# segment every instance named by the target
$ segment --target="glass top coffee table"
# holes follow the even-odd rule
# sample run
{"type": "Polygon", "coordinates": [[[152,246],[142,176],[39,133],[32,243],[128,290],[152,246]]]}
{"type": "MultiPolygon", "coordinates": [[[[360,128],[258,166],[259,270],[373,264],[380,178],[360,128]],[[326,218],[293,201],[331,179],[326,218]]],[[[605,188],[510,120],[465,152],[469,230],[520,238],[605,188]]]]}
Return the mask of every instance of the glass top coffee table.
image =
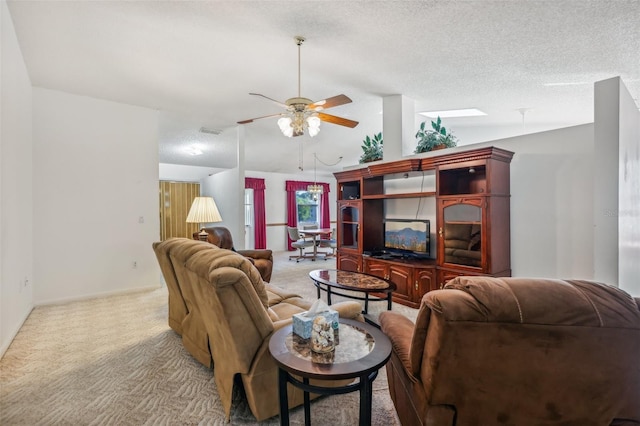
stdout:
{"type": "Polygon", "coordinates": [[[388,338],[378,329],[366,323],[340,318],[337,332],[335,349],[331,352],[319,353],[311,351],[309,343],[310,339],[304,339],[292,332],[292,325],[286,326],[274,333],[269,342],[269,350],[279,368],[279,386],[280,420],[281,425],[289,425],[287,384],[290,383],[304,391],[305,426],[310,424],[310,402],[309,393],[326,395],[331,394],[341,394],[360,390],[360,425],[371,425],[372,382],[377,376],[379,369],[387,363],[391,353],[391,344],[388,338]],[[324,380],[338,380],[358,378],[357,382],[337,387],[324,387],[309,383],[309,379],[324,380]],[[302,382],[291,375],[302,377],[302,382]]]}
{"type": "Polygon", "coordinates": [[[332,305],[331,296],[333,294],[357,300],[364,300],[364,309],[362,313],[366,316],[368,313],[368,305],[369,301],[387,301],[387,310],[391,310],[392,306],[392,294],[396,289],[396,285],[390,281],[381,278],[366,274],[357,272],[331,269],[318,269],[310,272],[309,275],[317,289],[318,298],[321,298],[321,291],[327,292],[327,304],[332,305]],[[354,292],[360,292],[365,293],[363,297],[335,290],[348,290],[354,292]],[[369,296],[371,293],[387,295],[384,297],[369,296]]]}

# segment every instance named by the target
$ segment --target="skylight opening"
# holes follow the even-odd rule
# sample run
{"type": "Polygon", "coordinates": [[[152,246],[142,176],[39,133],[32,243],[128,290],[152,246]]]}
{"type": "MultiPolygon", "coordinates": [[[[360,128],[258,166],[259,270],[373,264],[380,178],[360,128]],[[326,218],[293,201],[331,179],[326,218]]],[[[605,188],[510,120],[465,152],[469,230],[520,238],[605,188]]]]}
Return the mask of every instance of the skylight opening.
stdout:
{"type": "Polygon", "coordinates": [[[469,117],[480,116],[486,116],[487,114],[479,109],[473,108],[469,108],[465,109],[450,110],[440,111],[431,111],[419,112],[419,114],[430,118],[435,118],[439,117],[444,118],[469,117]]]}

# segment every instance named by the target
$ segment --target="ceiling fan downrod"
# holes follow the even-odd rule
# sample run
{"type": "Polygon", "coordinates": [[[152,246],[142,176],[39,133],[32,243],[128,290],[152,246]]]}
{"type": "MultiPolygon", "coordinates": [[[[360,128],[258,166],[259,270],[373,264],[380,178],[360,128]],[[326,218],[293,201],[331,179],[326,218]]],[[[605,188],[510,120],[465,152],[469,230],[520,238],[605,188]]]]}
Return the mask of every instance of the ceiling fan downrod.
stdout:
{"type": "Polygon", "coordinates": [[[296,43],[298,47],[298,98],[302,97],[301,96],[301,46],[305,39],[303,36],[297,36],[294,38],[296,41],[296,43]]]}

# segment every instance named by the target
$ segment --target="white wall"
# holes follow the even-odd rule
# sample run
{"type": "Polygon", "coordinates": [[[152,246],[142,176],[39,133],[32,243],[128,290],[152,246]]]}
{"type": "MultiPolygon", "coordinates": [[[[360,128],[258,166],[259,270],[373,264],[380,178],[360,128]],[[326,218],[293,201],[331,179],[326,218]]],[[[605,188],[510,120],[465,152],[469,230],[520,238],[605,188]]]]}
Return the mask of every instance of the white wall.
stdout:
{"type": "Polygon", "coordinates": [[[199,183],[201,179],[224,170],[225,169],[181,165],[175,164],[159,163],[159,180],[162,181],[189,182],[194,182],[199,183]]]}
{"type": "Polygon", "coordinates": [[[33,88],[34,186],[34,234],[36,242],[34,249],[35,280],[34,295],[36,304],[55,302],[152,287],[160,285],[160,271],[150,244],[159,239],[157,112],[148,109],[38,88],[33,88]]]}
{"type": "Polygon", "coordinates": [[[596,82],[594,89],[594,136],[595,140],[594,153],[598,165],[594,170],[594,203],[593,207],[594,217],[594,279],[605,283],[618,283],[618,207],[619,195],[618,191],[619,175],[619,101],[620,97],[619,78],[596,82]]]}
{"type": "Polygon", "coordinates": [[[512,276],[588,279],[593,279],[593,125],[589,124],[495,141],[490,144],[515,152],[511,165],[511,236],[512,276]]]}
{"type": "Polygon", "coordinates": [[[213,197],[223,220],[217,223],[205,224],[205,226],[223,226],[229,229],[232,235],[235,250],[239,250],[244,249],[245,234],[244,223],[244,175],[242,177],[238,168],[233,168],[205,178],[200,181],[200,192],[202,196],[209,196],[213,197]]]}
{"type": "Polygon", "coordinates": [[[2,1],[0,5],[1,56],[0,77],[1,96],[0,115],[0,291],[0,357],[4,354],[13,338],[32,309],[33,303],[33,290],[36,283],[33,272],[32,161],[32,91],[31,84],[17,40],[6,2],[2,1]]]}
{"type": "Polygon", "coordinates": [[[619,205],[618,210],[619,278],[619,286],[631,294],[640,297],[640,139],[640,112],[632,97],[622,82],[618,78],[619,104],[619,205]]]}

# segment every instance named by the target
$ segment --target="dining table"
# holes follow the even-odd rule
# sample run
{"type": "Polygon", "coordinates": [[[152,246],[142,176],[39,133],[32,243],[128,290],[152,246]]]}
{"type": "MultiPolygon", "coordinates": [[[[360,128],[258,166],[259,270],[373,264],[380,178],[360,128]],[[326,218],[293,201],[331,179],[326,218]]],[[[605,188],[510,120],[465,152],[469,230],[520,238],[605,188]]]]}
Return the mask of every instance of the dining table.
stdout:
{"type": "Polygon", "coordinates": [[[318,253],[318,247],[319,237],[326,235],[328,237],[330,237],[333,230],[330,228],[317,228],[313,229],[307,229],[299,230],[303,237],[308,236],[312,238],[313,242],[313,260],[316,260],[318,254],[327,254],[325,253],[318,253]]]}

